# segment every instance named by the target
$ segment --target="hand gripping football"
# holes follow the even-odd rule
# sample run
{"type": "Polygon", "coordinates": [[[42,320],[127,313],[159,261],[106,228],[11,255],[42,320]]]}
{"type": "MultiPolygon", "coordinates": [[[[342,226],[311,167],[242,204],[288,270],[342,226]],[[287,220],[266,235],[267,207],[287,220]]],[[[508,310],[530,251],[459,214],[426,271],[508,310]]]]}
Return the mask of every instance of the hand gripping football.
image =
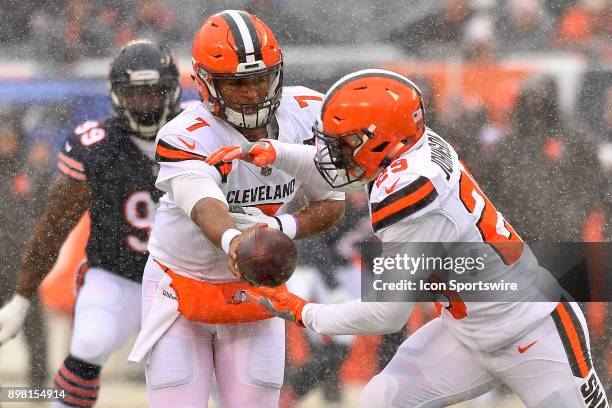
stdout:
{"type": "Polygon", "coordinates": [[[236,266],[245,280],[256,286],[276,287],[286,282],[292,275],[296,267],[298,252],[293,240],[279,230],[263,227],[258,227],[246,231],[236,250],[237,258],[236,266]]]}

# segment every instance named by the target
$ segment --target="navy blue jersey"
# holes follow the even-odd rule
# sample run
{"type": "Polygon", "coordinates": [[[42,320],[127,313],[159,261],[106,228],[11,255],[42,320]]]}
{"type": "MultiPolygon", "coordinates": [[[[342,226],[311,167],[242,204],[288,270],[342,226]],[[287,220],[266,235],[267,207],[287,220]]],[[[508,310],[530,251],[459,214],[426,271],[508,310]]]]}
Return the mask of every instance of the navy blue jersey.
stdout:
{"type": "Polygon", "coordinates": [[[154,187],[158,169],[157,163],[145,155],[130,139],[131,132],[123,127],[117,118],[110,118],[103,122],[88,121],[76,128],[74,134],[68,137],[59,155],[58,167],[65,174],[74,179],[88,184],[92,192],[92,200],[90,208],[91,228],[86,251],[89,267],[98,267],[123,277],[140,283],[147,256],[147,246],[150,230],[153,225],[156,208],[162,192],[154,187]]]}

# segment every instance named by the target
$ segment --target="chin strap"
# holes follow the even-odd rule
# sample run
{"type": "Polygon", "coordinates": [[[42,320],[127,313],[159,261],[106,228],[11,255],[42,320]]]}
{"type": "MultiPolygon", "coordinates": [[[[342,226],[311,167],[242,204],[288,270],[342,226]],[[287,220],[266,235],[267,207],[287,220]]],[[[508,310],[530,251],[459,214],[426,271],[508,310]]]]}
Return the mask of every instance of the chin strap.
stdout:
{"type": "Polygon", "coordinates": [[[259,109],[256,113],[248,115],[242,113],[230,108],[226,107],[224,109],[224,114],[227,120],[234,125],[242,128],[249,129],[253,129],[265,126],[268,121],[268,118],[270,114],[270,107],[263,108],[259,109]]]}

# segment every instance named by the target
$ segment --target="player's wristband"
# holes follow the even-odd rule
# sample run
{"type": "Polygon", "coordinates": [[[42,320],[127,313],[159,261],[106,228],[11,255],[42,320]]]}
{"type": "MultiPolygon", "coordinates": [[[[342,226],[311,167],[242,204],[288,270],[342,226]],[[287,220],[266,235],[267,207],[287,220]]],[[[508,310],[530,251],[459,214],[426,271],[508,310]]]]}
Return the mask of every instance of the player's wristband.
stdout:
{"type": "Polygon", "coordinates": [[[283,214],[278,216],[274,216],[278,223],[279,223],[279,227],[280,231],[284,233],[292,239],[296,237],[298,229],[298,222],[296,217],[290,214],[283,214]]]}
{"type": "Polygon", "coordinates": [[[226,254],[229,254],[230,246],[232,239],[241,234],[241,232],[240,231],[236,229],[230,228],[223,233],[221,240],[221,247],[226,254]]]}

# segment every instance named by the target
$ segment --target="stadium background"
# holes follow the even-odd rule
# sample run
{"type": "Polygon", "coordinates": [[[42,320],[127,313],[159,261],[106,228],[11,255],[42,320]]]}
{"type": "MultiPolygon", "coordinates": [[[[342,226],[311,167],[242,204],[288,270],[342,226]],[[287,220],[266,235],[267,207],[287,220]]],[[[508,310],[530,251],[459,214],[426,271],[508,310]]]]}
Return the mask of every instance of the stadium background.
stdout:
{"type": "MultiPolygon", "coordinates": [[[[183,1],[155,0],[64,0],[30,1],[0,0],[0,260],[0,304],[7,300],[13,288],[20,250],[44,204],[44,191],[55,171],[55,153],[63,140],[82,120],[102,118],[111,112],[106,77],[111,56],[128,40],[143,37],[167,43],[178,60],[184,89],[183,101],[197,97],[190,78],[190,45],[193,34],[205,16],[226,8],[244,8],[265,20],[276,34],[285,55],[285,85],[301,84],[323,92],[338,78],[352,70],[374,66],[393,69],[409,76],[424,90],[428,125],[455,145],[485,192],[526,240],[563,241],[610,241],[612,209],[612,42],[612,4],[604,0],[445,0],[440,2],[364,0],[331,2],[320,0],[183,1]]],[[[312,388],[318,389],[296,406],[354,406],[359,388],[384,364],[403,336],[335,338],[307,335],[289,325],[288,371],[283,401],[312,388]]],[[[50,378],[67,351],[70,328],[70,310],[74,297],[73,278],[87,232],[87,220],[83,220],[64,248],[59,263],[40,291],[44,312],[29,325],[24,335],[0,349],[0,385],[26,385],[32,373],[35,385],[43,382],[45,360],[50,378]],[[33,370],[25,339],[35,348],[33,370]]],[[[364,196],[352,195],[344,223],[323,236],[301,244],[302,266],[297,277],[304,295],[325,302],[345,300],[358,293],[355,265],[358,261],[357,243],[369,237],[364,196]]],[[[146,406],[141,368],[125,364],[125,349],[104,368],[100,407],[146,406]]],[[[606,303],[584,304],[589,319],[594,357],[604,383],[609,389],[612,377],[612,347],[610,318],[606,303]]],[[[466,406],[523,406],[502,389],[466,406]]],[[[407,323],[404,335],[414,331],[434,314],[426,304],[407,323]]],[[[609,276],[610,260],[603,260],[602,271],[609,276]]]]}

